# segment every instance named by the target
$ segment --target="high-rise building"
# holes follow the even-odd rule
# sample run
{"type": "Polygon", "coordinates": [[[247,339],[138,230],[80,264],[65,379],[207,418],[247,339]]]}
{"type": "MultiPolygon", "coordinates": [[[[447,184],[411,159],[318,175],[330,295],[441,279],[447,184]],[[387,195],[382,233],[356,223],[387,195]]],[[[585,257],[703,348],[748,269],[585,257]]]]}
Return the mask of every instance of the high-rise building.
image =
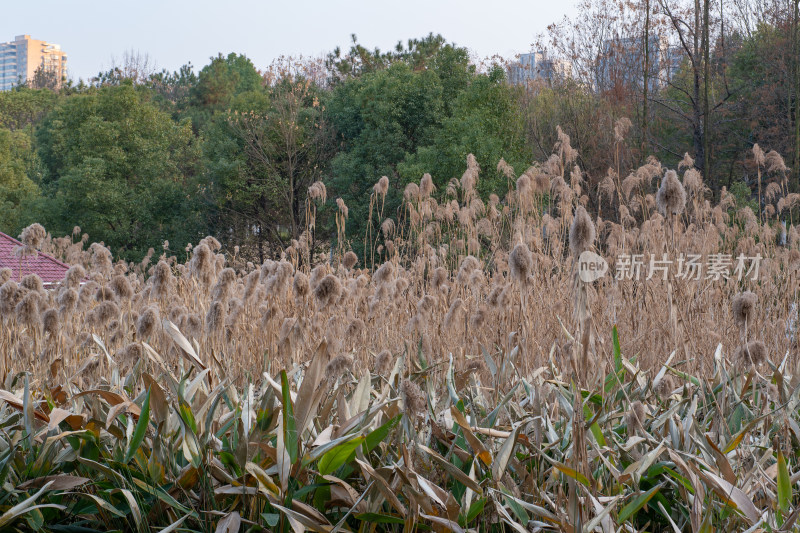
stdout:
{"type": "MultiPolygon", "coordinates": [[[[641,36],[611,39],[604,41],[602,50],[598,57],[596,88],[600,90],[612,90],[623,86],[641,88],[643,81],[644,53],[644,40],[641,36]]],[[[679,70],[683,57],[682,49],[670,45],[669,40],[665,36],[651,33],[648,40],[648,46],[650,50],[648,87],[649,91],[657,91],[666,87],[679,70]]]]}
{"type": "Polygon", "coordinates": [[[525,84],[530,81],[535,80],[542,80],[550,82],[559,79],[570,77],[572,66],[570,62],[562,59],[552,58],[547,57],[547,53],[539,51],[520,55],[517,63],[510,65],[508,81],[513,84],[525,84]]]}
{"type": "Polygon", "coordinates": [[[58,87],[66,77],[67,55],[58,45],[39,40],[33,39],[28,35],[20,35],[15,37],[14,41],[0,43],[0,91],[9,90],[19,84],[37,81],[46,83],[51,86],[58,87]],[[39,71],[40,77],[36,78],[37,70],[39,71]]]}

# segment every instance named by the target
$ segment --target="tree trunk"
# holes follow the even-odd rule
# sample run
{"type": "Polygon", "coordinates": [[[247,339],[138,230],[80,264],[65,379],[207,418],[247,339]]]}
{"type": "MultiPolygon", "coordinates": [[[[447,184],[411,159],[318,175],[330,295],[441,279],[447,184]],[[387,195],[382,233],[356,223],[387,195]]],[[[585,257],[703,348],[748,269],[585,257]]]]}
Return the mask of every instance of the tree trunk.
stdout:
{"type": "Polygon", "coordinates": [[[705,162],[705,147],[703,131],[702,127],[703,127],[701,112],[699,105],[695,105],[694,121],[693,128],[693,145],[695,152],[695,164],[703,174],[705,177],[705,169],[702,168],[705,162]]]}
{"type": "Polygon", "coordinates": [[[649,36],[650,24],[650,0],[645,0],[645,15],[644,38],[644,57],[643,80],[643,104],[642,123],[641,127],[642,131],[642,151],[641,158],[646,160],[648,149],[648,101],[650,58],[649,36]]]}
{"type": "Polygon", "coordinates": [[[259,224],[258,231],[258,251],[260,264],[263,265],[265,260],[263,246],[264,244],[263,229],[259,224]]]}
{"type": "Polygon", "coordinates": [[[692,52],[693,56],[693,123],[693,141],[695,152],[695,164],[702,172],[705,178],[704,138],[702,129],[703,125],[702,111],[700,105],[701,94],[700,87],[700,59],[701,55],[700,50],[701,46],[700,39],[700,0],[695,0],[695,22],[693,36],[693,48],[692,52]]]}
{"type": "Polygon", "coordinates": [[[703,160],[704,172],[704,178],[707,184],[711,184],[710,143],[710,119],[709,90],[711,82],[710,69],[710,43],[709,20],[709,6],[710,0],[704,0],[703,29],[703,58],[704,76],[703,115],[703,132],[704,156],[703,160]]]}
{"type": "Polygon", "coordinates": [[[794,159],[793,168],[798,185],[800,187],[800,30],[800,0],[794,0],[792,36],[793,45],[794,81],[793,85],[794,91],[794,159]]]}

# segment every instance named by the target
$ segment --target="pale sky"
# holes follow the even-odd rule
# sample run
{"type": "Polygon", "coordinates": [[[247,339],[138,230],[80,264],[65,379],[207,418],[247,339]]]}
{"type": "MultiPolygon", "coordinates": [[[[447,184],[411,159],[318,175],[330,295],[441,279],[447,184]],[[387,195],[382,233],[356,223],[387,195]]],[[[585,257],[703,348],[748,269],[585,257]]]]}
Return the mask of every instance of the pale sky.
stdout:
{"type": "Polygon", "coordinates": [[[501,0],[406,0],[387,2],[360,0],[266,1],[244,0],[138,0],[124,3],[118,0],[56,0],[18,1],[0,0],[2,4],[0,23],[0,42],[13,40],[16,35],[29,34],[34,38],[60,44],[68,55],[69,76],[74,79],[92,77],[131,50],[148,54],[158,67],[174,71],[190,60],[197,71],[218,53],[238,52],[247,55],[258,68],[264,68],[280,55],[321,56],[338,45],[347,50],[352,32],[366,48],[390,49],[400,40],[424,36],[431,32],[440,33],[449,41],[468,48],[479,58],[497,54],[507,58],[530,50],[535,38],[547,25],[575,12],[576,0],[523,1],[501,0]]]}

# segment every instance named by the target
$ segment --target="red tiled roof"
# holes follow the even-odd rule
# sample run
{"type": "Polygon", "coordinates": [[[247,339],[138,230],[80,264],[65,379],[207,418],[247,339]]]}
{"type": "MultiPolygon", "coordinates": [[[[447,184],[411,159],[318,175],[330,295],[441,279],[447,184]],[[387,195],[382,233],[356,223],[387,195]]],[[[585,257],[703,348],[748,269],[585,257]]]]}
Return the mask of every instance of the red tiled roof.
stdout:
{"type": "Polygon", "coordinates": [[[36,273],[44,283],[56,283],[63,280],[70,266],[46,254],[39,252],[34,256],[19,257],[14,254],[14,249],[23,245],[20,241],[0,232],[0,268],[10,268],[12,272],[11,280],[20,281],[24,276],[36,273]]]}

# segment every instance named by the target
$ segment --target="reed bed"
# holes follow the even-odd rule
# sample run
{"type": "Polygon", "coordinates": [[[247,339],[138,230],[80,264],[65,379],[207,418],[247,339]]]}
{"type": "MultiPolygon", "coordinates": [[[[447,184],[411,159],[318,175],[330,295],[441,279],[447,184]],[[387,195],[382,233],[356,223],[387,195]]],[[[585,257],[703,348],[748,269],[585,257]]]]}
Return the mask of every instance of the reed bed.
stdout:
{"type": "Polygon", "coordinates": [[[380,178],[371,195],[370,225],[360,258],[347,245],[347,205],[335,201],[337,242],[321,254],[312,249],[318,208],[329,202],[321,181],[309,188],[306,232],[273,259],[254,266],[238,248],[222,254],[220,241],[210,236],[180,252],[151,253],[139,264],[114,261],[110,250],[82,235],[52,239],[38,223],[22,232],[20,255],[50,252],[73,265],[62,283],[46,288],[34,274],[16,282],[0,270],[0,526],[24,530],[198,530],[494,530],[629,531],[792,530],[800,510],[795,492],[798,445],[797,301],[800,233],[792,223],[800,195],[789,192],[785,169],[774,152],[764,155],[764,196],[755,211],[723,188],[715,205],[688,155],[675,172],[652,159],[622,179],[613,172],[591,183],[575,164],[576,154],[562,132],[552,157],[518,175],[502,160],[496,169],[510,184],[503,197],[478,195],[481,170],[470,155],[465,173],[438,192],[429,174],[404,188],[402,207],[390,217],[384,211],[391,180],[380,178]],[[607,275],[586,283],[579,263],[588,251],[608,263],[607,275]],[[757,258],[758,272],[737,270],[738,258],[757,258]],[[643,261],[638,279],[625,263],[639,253],[643,261]],[[699,256],[700,276],[687,275],[690,256],[699,256]]]}

